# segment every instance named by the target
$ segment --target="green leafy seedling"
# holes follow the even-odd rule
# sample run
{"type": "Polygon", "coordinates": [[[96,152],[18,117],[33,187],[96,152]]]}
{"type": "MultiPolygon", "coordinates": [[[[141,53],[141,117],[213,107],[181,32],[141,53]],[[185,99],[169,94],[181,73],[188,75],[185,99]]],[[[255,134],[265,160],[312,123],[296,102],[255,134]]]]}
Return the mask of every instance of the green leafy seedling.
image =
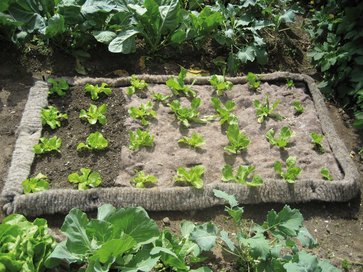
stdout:
{"type": "Polygon", "coordinates": [[[193,132],[191,136],[191,137],[184,136],[178,140],[178,143],[182,143],[187,145],[193,148],[198,148],[205,144],[205,142],[204,138],[201,134],[194,132],[193,132]]]}
{"type": "Polygon", "coordinates": [[[225,123],[230,124],[235,123],[233,124],[237,124],[237,117],[233,114],[232,113],[233,110],[235,110],[235,102],[231,100],[227,101],[224,105],[218,98],[213,97],[211,100],[211,102],[213,106],[219,117],[220,123],[222,125],[225,123]]]}
{"type": "Polygon", "coordinates": [[[295,84],[293,80],[291,79],[287,79],[287,86],[288,88],[292,88],[295,87],[295,84]]]}
{"type": "Polygon", "coordinates": [[[291,183],[295,183],[295,182],[297,178],[300,174],[302,170],[302,169],[296,166],[296,157],[290,156],[286,159],[286,171],[284,172],[282,168],[284,167],[280,161],[275,161],[274,165],[274,169],[276,173],[280,175],[286,182],[291,183]]]}
{"type": "Polygon", "coordinates": [[[228,182],[231,181],[241,184],[243,184],[251,187],[255,187],[263,185],[263,180],[260,176],[256,175],[250,178],[249,175],[255,171],[255,166],[249,165],[251,166],[242,166],[242,165],[238,167],[236,174],[233,173],[233,169],[231,165],[227,164],[223,167],[222,172],[222,181],[228,182]]]}
{"type": "Polygon", "coordinates": [[[146,175],[144,171],[140,171],[136,173],[136,175],[132,178],[131,183],[137,188],[146,188],[151,187],[155,184],[156,184],[158,180],[157,179],[155,176],[151,175],[146,175]]]}
{"type": "Polygon", "coordinates": [[[50,107],[44,108],[41,111],[41,117],[42,125],[48,125],[52,128],[50,129],[56,129],[56,128],[61,126],[61,121],[69,118],[68,117],[68,116],[69,115],[60,113],[57,108],[53,106],[48,106],[50,107]]]}
{"type": "Polygon", "coordinates": [[[322,176],[325,180],[332,181],[333,179],[333,177],[330,172],[328,168],[324,167],[322,167],[320,171],[320,172],[322,176]]]}
{"type": "Polygon", "coordinates": [[[107,123],[107,119],[105,115],[105,114],[107,110],[107,105],[105,104],[103,104],[98,107],[95,105],[91,104],[87,111],[83,109],[81,109],[80,113],[79,118],[84,119],[85,119],[90,123],[88,124],[94,125],[98,122],[99,124],[104,125],[107,123]]]}
{"type": "Polygon", "coordinates": [[[166,85],[171,89],[174,95],[178,95],[180,96],[182,94],[188,97],[194,97],[196,96],[196,92],[192,89],[194,82],[189,86],[185,85],[184,81],[186,77],[187,71],[185,68],[181,67],[181,70],[178,76],[179,77],[173,77],[169,79],[166,81],[166,85]]]}
{"type": "Polygon", "coordinates": [[[101,177],[99,173],[88,168],[82,168],[80,169],[81,175],[77,173],[71,173],[68,177],[68,181],[71,183],[78,184],[78,190],[85,190],[91,188],[95,188],[99,186],[102,182],[102,181],[101,177]]]}
{"type": "Polygon", "coordinates": [[[260,87],[261,83],[261,82],[255,74],[251,72],[248,72],[247,76],[247,80],[249,88],[253,90],[254,91],[255,91],[260,87]]]}
{"type": "Polygon", "coordinates": [[[247,149],[248,146],[251,142],[248,138],[243,132],[239,130],[239,126],[236,124],[230,124],[227,130],[227,137],[229,141],[229,145],[224,148],[224,150],[233,154],[236,154],[241,151],[247,149]]]}
{"type": "Polygon", "coordinates": [[[205,170],[204,166],[200,165],[198,165],[189,169],[189,170],[183,167],[179,167],[177,170],[177,175],[173,178],[175,179],[175,183],[181,185],[189,185],[198,189],[201,189],[203,186],[203,181],[202,177],[204,174],[205,170]]]}
{"type": "Polygon", "coordinates": [[[152,147],[154,142],[154,138],[149,131],[144,131],[140,129],[135,130],[137,131],[130,131],[129,134],[130,138],[129,141],[130,143],[128,148],[134,151],[138,151],[141,147],[152,147]]]}
{"type": "Polygon", "coordinates": [[[41,137],[39,140],[39,143],[34,145],[33,148],[33,152],[36,154],[42,154],[54,151],[60,153],[60,150],[59,150],[62,144],[62,140],[56,136],[54,136],[50,138],[41,137]]]}
{"type": "Polygon", "coordinates": [[[146,126],[150,124],[150,122],[146,119],[155,118],[156,118],[156,113],[153,109],[153,105],[151,101],[149,101],[145,104],[142,104],[138,107],[130,107],[128,111],[129,115],[134,119],[139,119],[141,120],[141,124],[142,126],[146,126]]]}
{"type": "Polygon", "coordinates": [[[153,92],[155,93],[152,93],[152,99],[155,101],[165,104],[167,104],[171,96],[169,95],[165,95],[161,93],[157,92],[153,92]]]}
{"type": "Polygon", "coordinates": [[[128,95],[132,95],[137,91],[145,91],[147,89],[148,85],[144,80],[140,80],[136,75],[132,75],[131,77],[130,84],[132,85],[127,88],[127,93],[128,95]]]}
{"type": "Polygon", "coordinates": [[[200,107],[201,103],[201,99],[199,98],[194,98],[191,103],[191,107],[182,107],[180,101],[178,100],[173,100],[169,105],[171,110],[174,112],[177,119],[180,123],[186,127],[190,127],[190,122],[193,122],[203,124],[207,122],[205,119],[200,119],[199,116],[198,108],[200,107]]]}
{"type": "Polygon", "coordinates": [[[229,81],[226,80],[224,76],[217,75],[213,75],[210,79],[209,81],[210,83],[214,88],[215,89],[218,96],[222,96],[225,92],[231,90],[233,86],[233,83],[229,81]]]}
{"type": "Polygon", "coordinates": [[[59,96],[64,96],[66,95],[66,91],[69,90],[69,86],[66,80],[62,78],[57,79],[51,78],[49,78],[47,82],[51,84],[51,88],[50,88],[48,93],[51,94],[56,94],[59,96]]]}
{"type": "Polygon", "coordinates": [[[49,184],[47,176],[42,174],[41,172],[34,177],[25,179],[22,183],[24,194],[33,193],[44,191],[48,189],[49,188],[49,184]]]}
{"type": "Polygon", "coordinates": [[[280,102],[279,100],[275,101],[270,107],[269,97],[267,96],[266,95],[265,102],[266,103],[262,103],[258,100],[254,100],[254,103],[253,103],[256,110],[256,115],[258,119],[258,123],[263,123],[266,119],[266,118],[270,117],[277,120],[282,120],[283,118],[282,116],[276,113],[274,113],[275,109],[276,109],[280,102]]]}
{"type": "Polygon", "coordinates": [[[286,127],[281,128],[279,137],[277,139],[275,136],[275,132],[273,128],[272,128],[266,133],[266,137],[270,144],[276,146],[280,147],[278,148],[283,148],[287,146],[291,137],[295,134],[294,133],[290,128],[285,126],[286,127]]]}
{"type": "Polygon", "coordinates": [[[295,114],[298,115],[302,114],[304,112],[304,108],[301,102],[299,101],[295,101],[294,100],[293,105],[295,112],[295,114]]]}
{"type": "Polygon", "coordinates": [[[77,145],[77,151],[84,149],[93,150],[103,150],[108,147],[108,142],[100,132],[94,132],[96,133],[91,133],[87,138],[85,143],[82,142],[77,145]]]}
{"type": "Polygon", "coordinates": [[[106,83],[102,83],[100,87],[97,83],[97,85],[88,84],[88,82],[85,87],[85,92],[91,94],[91,99],[93,100],[97,100],[99,99],[99,95],[103,93],[107,95],[107,96],[111,94],[112,94],[112,90],[109,88],[108,88],[106,83]]]}
{"type": "Polygon", "coordinates": [[[320,153],[324,153],[325,151],[325,150],[322,145],[322,143],[324,139],[324,135],[313,132],[311,133],[310,134],[311,141],[313,144],[315,149],[320,153]]]}

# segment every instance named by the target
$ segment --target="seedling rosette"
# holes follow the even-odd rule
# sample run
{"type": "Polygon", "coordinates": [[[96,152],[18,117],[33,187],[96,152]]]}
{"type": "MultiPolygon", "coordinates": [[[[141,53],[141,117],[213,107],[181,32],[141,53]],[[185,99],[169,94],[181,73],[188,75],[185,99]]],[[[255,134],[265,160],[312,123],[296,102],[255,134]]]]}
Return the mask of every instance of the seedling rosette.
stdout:
{"type": "Polygon", "coordinates": [[[91,133],[87,138],[85,143],[82,142],[77,145],[77,151],[84,149],[93,150],[103,150],[108,147],[108,142],[100,132],[94,132],[96,133],[91,133]]]}
{"type": "Polygon", "coordinates": [[[297,178],[300,174],[302,170],[302,169],[297,166],[296,165],[296,157],[291,156],[286,159],[286,171],[283,171],[283,166],[281,162],[279,161],[275,161],[274,165],[274,169],[276,173],[280,175],[286,182],[291,183],[295,183],[295,182],[297,178]]]}
{"type": "Polygon", "coordinates": [[[156,118],[156,111],[153,110],[153,106],[152,102],[148,101],[146,104],[142,104],[138,107],[130,107],[128,111],[129,115],[134,119],[139,119],[141,120],[141,124],[142,126],[146,126],[150,124],[151,123],[147,119],[156,118]]]}
{"type": "Polygon", "coordinates": [[[284,118],[279,114],[274,112],[278,105],[279,105],[280,101],[278,100],[273,103],[272,106],[270,105],[269,98],[270,97],[266,96],[265,101],[265,103],[262,103],[258,100],[254,100],[253,104],[256,110],[256,115],[258,119],[258,123],[262,123],[269,117],[270,117],[277,120],[281,120],[284,118]]]}
{"type": "Polygon", "coordinates": [[[229,145],[224,148],[224,150],[233,154],[236,154],[246,149],[251,142],[247,136],[241,131],[239,130],[239,126],[236,124],[230,124],[227,130],[227,136],[229,141],[229,145]]]}
{"type": "Polygon", "coordinates": [[[190,127],[190,122],[196,122],[194,123],[204,124],[208,122],[206,121],[208,120],[199,118],[200,113],[198,111],[199,106],[200,107],[201,103],[201,99],[199,98],[194,98],[191,103],[191,107],[182,107],[180,101],[178,100],[173,100],[170,104],[170,109],[174,112],[176,117],[178,121],[186,127],[190,127]]]}
{"type": "Polygon", "coordinates": [[[49,188],[49,184],[47,176],[42,174],[41,172],[34,177],[25,179],[22,183],[24,194],[33,193],[44,191],[48,189],[49,188]]]}
{"type": "Polygon", "coordinates": [[[107,110],[107,105],[105,104],[103,104],[98,107],[95,105],[91,104],[88,109],[87,111],[83,109],[81,109],[79,116],[80,117],[78,118],[85,119],[90,123],[88,124],[95,125],[98,121],[101,125],[105,125],[107,123],[107,119],[105,115],[105,114],[107,110]]]}
{"type": "Polygon", "coordinates": [[[330,181],[334,180],[333,179],[333,177],[330,172],[328,168],[326,167],[322,167],[320,171],[321,175],[322,175],[323,179],[330,181]]]}
{"type": "Polygon", "coordinates": [[[129,134],[129,149],[134,150],[132,151],[137,151],[142,147],[152,147],[154,143],[154,138],[149,131],[144,131],[140,129],[135,130],[137,131],[130,131],[129,134]]]}
{"type": "Polygon", "coordinates": [[[93,100],[97,100],[99,99],[99,95],[103,93],[108,96],[111,94],[112,94],[112,90],[109,88],[108,88],[106,83],[102,83],[100,87],[97,83],[97,85],[88,84],[88,82],[85,87],[85,91],[86,93],[90,93],[92,101],[93,100]]]}
{"type": "Polygon", "coordinates": [[[42,154],[54,151],[60,153],[60,150],[59,150],[62,144],[62,140],[56,136],[54,136],[50,138],[41,137],[39,140],[39,143],[34,145],[33,148],[33,152],[36,154],[42,154]]]}
{"type": "Polygon", "coordinates": [[[193,148],[198,148],[205,144],[205,142],[204,138],[201,134],[194,132],[193,132],[191,136],[191,137],[184,136],[178,140],[178,143],[182,143],[187,145],[193,148]]]}
{"type": "Polygon", "coordinates": [[[205,170],[204,166],[200,165],[198,165],[189,169],[189,170],[183,167],[179,167],[177,170],[177,174],[174,178],[176,184],[179,185],[188,185],[196,188],[199,189],[203,188],[203,181],[202,177],[204,174],[205,170]]]}
{"type": "Polygon", "coordinates": [[[231,112],[236,109],[235,108],[235,103],[233,100],[229,100],[224,103],[226,104],[224,104],[217,98],[213,97],[211,100],[212,105],[217,113],[220,121],[220,124],[223,125],[224,123],[231,124],[237,124],[238,122],[237,117],[231,112]]]}
{"type": "Polygon", "coordinates": [[[301,102],[299,101],[295,101],[294,100],[293,105],[295,111],[295,115],[299,115],[303,113],[304,112],[304,108],[301,102]]]}
{"type": "Polygon", "coordinates": [[[56,107],[52,106],[48,106],[47,108],[43,108],[41,111],[41,117],[42,125],[48,125],[52,128],[50,129],[56,129],[56,128],[61,126],[61,121],[64,120],[68,119],[68,116],[69,115],[60,113],[56,107]]]}
{"type": "Polygon", "coordinates": [[[136,75],[132,75],[131,77],[130,84],[132,85],[127,88],[127,93],[128,95],[132,95],[137,91],[145,91],[147,89],[148,85],[144,80],[140,80],[136,75]]]}
{"type": "Polygon", "coordinates": [[[169,79],[166,81],[166,85],[171,89],[174,95],[179,95],[179,96],[183,94],[184,95],[187,97],[194,97],[196,96],[196,92],[193,90],[192,89],[194,82],[189,86],[185,85],[184,80],[186,76],[187,72],[187,70],[186,69],[182,67],[178,77],[173,77],[169,79]]]}
{"type": "Polygon", "coordinates": [[[157,92],[153,92],[155,93],[152,93],[152,99],[155,101],[165,104],[167,104],[169,100],[172,97],[169,95],[165,95],[161,93],[157,92]]]}
{"type": "Polygon", "coordinates": [[[82,168],[80,169],[81,175],[77,173],[71,173],[68,177],[68,181],[71,183],[78,184],[78,190],[85,190],[91,188],[95,188],[99,186],[102,182],[102,181],[101,177],[99,173],[88,168],[82,168]]]}
{"type": "Polygon", "coordinates": [[[248,85],[250,89],[255,91],[260,87],[261,83],[258,79],[258,77],[253,73],[252,72],[248,72],[247,77],[247,79],[248,85]]]}
{"type": "Polygon", "coordinates": [[[69,86],[66,80],[62,78],[57,79],[51,78],[49,78],[47,82],[51,84],[51,86],[49,90],[49,94],[56,94],[59,96],[65,96],[66,94],[66,92],[69,88],[69,86]]]}
{"type": "Polygon", "coordinates": [[[233,86],[233,83],[229,81],[226,80],[224,76],[217,75],[213,75],[210,79],[210,83],[214,88],[215,89],[218,96],[222,96],[225,92],[231,90],[233,86]]]}
{"type": "Polygon", "coordinates": [[[272,128],[266,133],[266,137],[270,144],[276,146],[280,148],[284,148],[285,147],[289,144],[289,140],[294,134],[294,132],[288,127],[284,127],[282,128],[281,128],[279,137],[275,137],[275,132],[273,128],[272,128]]]}
{"type": "Polygon", "coordinates": [[[310,134],[311,142],[313,143],[314,147],[314,149],[320,153],[324,153],[325,151],[324,146],[323,148],[322,143],[324,139],[324,135],[313,132],[310,134]]]}
{"type": "Polygon", "coordinates": [[[263,185],[263,180],[260,176],[256,175],[249,177],[255,170],[255,166],[249,165],[250,166],[245,166],[243,165],[239,166],[235,174],[234,173],[232,166],[228,164],[227,164],[223,167],[222,172],[222,181],[227,182],[232,181],[237,183],[246,185],[250,187],[257,187],[263,185]]]}
{"type": "Polygon", "coordinates": [[[146,175],[144,171],[140,171],[136,173],[136,175],[132,178],[131,183],[137,188],[147,188],[151,187],[155,184],[156,184],[158,180],[157,179],[156,177],[152,175],[146,175]]]}

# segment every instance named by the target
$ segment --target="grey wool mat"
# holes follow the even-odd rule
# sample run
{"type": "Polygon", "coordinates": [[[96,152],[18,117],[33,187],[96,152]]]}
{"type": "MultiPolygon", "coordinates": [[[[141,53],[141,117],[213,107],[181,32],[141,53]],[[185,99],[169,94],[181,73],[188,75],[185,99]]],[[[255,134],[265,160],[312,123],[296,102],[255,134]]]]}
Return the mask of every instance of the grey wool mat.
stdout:
{"type": "MultiPolygon", "coordinates": [[[[22,183],[30,174],[31,168],[35,157],[32,148],[34,144],[38,143],[42,130],[40,115],[41,108],[47,106],[48,84],[38,80],[30,90],[28,99],[18,131],[18,136],[13,154],[12,160],[1,196],[5,213],[20,213],[30,216],[37,216],[45,214],[64,213],[75,207],[88,211],[93,210],[106,202],[118,207],[135,206],[142,206],[146,209],[155,211],[192,210],[205,208],[224,204],[224,200],[214,197],[213,189],[218,189],[234,195],[241,204],[249,204],[275,202],[286,203],[292,203],[314,201],[338,202],[347,201],[353,198],[359,193],[360,176],[344,144],[337,134],[330,118],[323,98],[312,78],[306,75],[281,72],[257,75],[262,82],[286,82],[286,79],[291,79],[295,82],[303,83],[314,108],[320,128],[326,139],[330,148],[331,159],[336,163],[337,178],[332,181],[328,181],[306,174],[294,184],[289,184],[273,176],[264,179],[264,183],[261,187],[251,188],[239,184],[222,182],[218,180],[211,180],[205,183],[203,189],[175,186],[158,186],[146,189],[138,189],[131,186],[126,186],[125,175],[120,174],[119,179],[122,186],[109,188],[98,188],[81,191],[73,189],[50,189],[39,193],[23,194],[22,183]]],[[[68,82],[75,86],[82,86],[87,83],[98,84],[105,82],[111,87],[124,87],[130,85],[130,77],[113,79],[107,78],[79,78],[68,78],[68,82]]],[[[156,84],[163,85],[172,76],[166,75],[141,75],[137,78],[144,79],[149,85],[156,84]]],[[[210,85],[208,77],[195,77],[186,79],[186,83],[194,82],[196,88],[210,85]]],[[[246,77],[225,78],[236,85],[246,84],[246,77]]],[[[251,120],[256,121],[254,116],[250,116],[251,120]]],[[[178,159],[183,162],[183,157],[178,159]]],[[[121,154],[126,156],[127,152],[121,154]]]]}

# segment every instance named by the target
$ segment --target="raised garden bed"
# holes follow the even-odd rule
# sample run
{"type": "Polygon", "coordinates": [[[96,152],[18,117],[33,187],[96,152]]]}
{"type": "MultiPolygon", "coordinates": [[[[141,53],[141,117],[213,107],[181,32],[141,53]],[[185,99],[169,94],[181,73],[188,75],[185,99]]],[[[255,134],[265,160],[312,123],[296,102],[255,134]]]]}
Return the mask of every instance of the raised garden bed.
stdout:
{"type": "MultiPolygon", "coordinates": [[[[66,97],[48,99],[49,103],[56,105],[61,112],[66,112],[69,117],[65,125],[55,130],[43,129],[43,136],[57,135],[63,142],[60,155],[34,155],[31,147],[38,142],[42,132],[40,116],[41,108],[47,105],[48,85],[38,81],[30,91],[29,97],[18,132],[19,134],[5,186],[2,195],[5,202],[4,208],[6,213],[17,212],[33,216],[58,212],[65,213],[75,206],[84,210],[92,210],[104,203],[110,203],[116,206],[140,205],[149,210],[176,210],[199,209],[221,204],[221,200],[213,196],[213,189],[219,189],[235,195],[240,203],[326,201],[345,201],[354,197],[359,191],[359,175],[344,145],[336,134],[321,95],[309,76],[285,73],[259,75],[262,84],[258,91],[250,90],[245,77],[228,79],[235,85],[220,98],[222,102],[232,100],[237,104],[234,113],[237,117],[239,128],[247,135],[251,142],[247,149],[237,154],[231,154],[223,149],[228,145],[225,126],[217,120],[210,120],[205,124],[196,124],[192,122],[190,127],[186,128],[179,124],[169,107],[161,103],[153,102],[156,116],[146,128],[155,138],[153,146],[135,151],[129,149],[129,132],[141,127],[140,122],[129,117],[127,112],[129,108],[151,100],[151,92],[172,93],[165,83],[170,76],[141,76],[149,84],[148,91],[143,95],[126,96],[126,89],[130,84],[130,78],[108,79],[75,78],[68,81],[73,85],[66,97]],[[224,164],[230,164],[235,169],[242,165],[255,165],[255,171],[263,180],[263,186],[251,187],[221,180],[224,164]],[[79,171],[83,166],[99,172],[104,180],[100,187],[83,191],[76,190],[76,186],[66,180],[70,173],[79,171]],[[190,167],[201,164],[206,169],[203,178],[204,183],[201,189],[177,185],[174,178],[178,167],[190,167]],[[79,119],[79,111],[88,107],[90,103],[100,105],[107,102],[108,110],[106,114],[108,121],[104,126],[91,126],[86,122],[79,119]],[[274,172],[274,164],[276,160],[284,162],[290,156],[295,156],[302,171],[294,184],[285,181],[274,172]],[[271,102],[281,100],[275,111],[285,118],[280,121],[270,118],[258,124],[253,102],[257,100],[264,102],[267,94],[271,102]],[[76,151],[77,144],[85,141],[88,134],[100,130],[110,143],[106,151],[76,151]],[[50,179],[50,189],[42,192],[23,195],[22,181],[41,172],[50,179]],[[289,144],[283,149],[271,145],[266,139],[266,132],[272,128],[278,133],[283,126],[289,126],[294,132],[289,144]],[[99,84],[106,82],[113,90],[113,94],[94,103],[83,91],[86,83],[99,84]],[[157,177],[159,181],[151,188],[135,188],[130,181],[139,170],[157,177]],[[190,136],[195,131],[205,137],[205,144],[196,150],[177,142],[183,136],[190,136]],[[326,135],[322,144],[325,152],[321,154],[314,149],[309,135],[313,132],[326,135]],[[292,105],[293,101],[301,101],[304,107],[304,113],[295,116],[292,105]],[[332,181],[324,180],[320,173],[321,167],[327,167],[333,177],[332,181]],[[295,87],[288,88],[286,84],[287,78],[295,81],[295,87]]],[[[200,117],[216,115],[210,101],[214,90],[206,77],[186,79],[187,84],[195,80],[193,88],[201,99],[200,117]]],[[[181,105],[189,106],[188,98],[180,97],[181,105]]]]}

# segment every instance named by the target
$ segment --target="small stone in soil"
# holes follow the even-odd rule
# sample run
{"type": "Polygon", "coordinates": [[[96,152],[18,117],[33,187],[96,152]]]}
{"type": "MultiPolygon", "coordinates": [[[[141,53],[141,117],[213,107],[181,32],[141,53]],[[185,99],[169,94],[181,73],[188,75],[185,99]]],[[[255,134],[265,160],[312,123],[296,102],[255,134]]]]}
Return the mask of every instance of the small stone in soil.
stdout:
{"type": "Polygon", "coordinates": [[[164,223],[162,224],[169,226],[170,224],[170,219],[168,217],[164,217],[166,218],[163,218],[162,222],[164,223]]]}

